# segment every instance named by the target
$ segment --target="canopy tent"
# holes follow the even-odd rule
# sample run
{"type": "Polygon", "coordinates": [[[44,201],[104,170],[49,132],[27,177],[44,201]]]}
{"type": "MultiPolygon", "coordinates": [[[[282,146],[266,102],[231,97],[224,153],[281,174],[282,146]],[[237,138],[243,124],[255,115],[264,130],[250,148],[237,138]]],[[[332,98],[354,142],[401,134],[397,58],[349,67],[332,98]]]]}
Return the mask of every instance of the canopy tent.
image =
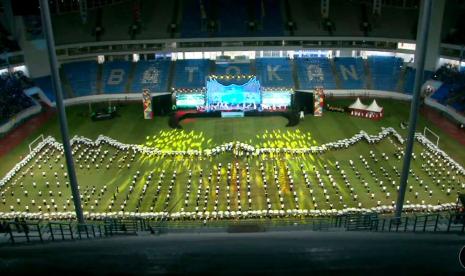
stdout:
{"type": "Polygon", "coordinates": [[[362,110],[366,110],[367,106],[362,103],[360,99],[360,98],[357,97],[356,101],[348,107],[350,108],[348,109],[355,109],[362,110]]]}
{"type": "Polygon", "coordinates": [[[373,102],[368,106],[366,110],[369,111],[373,112],[377,112],[379,113],[383,111],[383,108],[378,105],[376,101],[377,100],[373,100],[373,102]]]}
{"type": "Polygon", "coordinates": [[[381,119],[383,116],[383,108],[381,107],[377,104],[376,100],[373,100],[371,104],[367,106],[363,104],[359,98],[357,98],[355,102],[349,106],[350,114],[353,116],[368,118],[370,119],[377,120],[381,119]]]}

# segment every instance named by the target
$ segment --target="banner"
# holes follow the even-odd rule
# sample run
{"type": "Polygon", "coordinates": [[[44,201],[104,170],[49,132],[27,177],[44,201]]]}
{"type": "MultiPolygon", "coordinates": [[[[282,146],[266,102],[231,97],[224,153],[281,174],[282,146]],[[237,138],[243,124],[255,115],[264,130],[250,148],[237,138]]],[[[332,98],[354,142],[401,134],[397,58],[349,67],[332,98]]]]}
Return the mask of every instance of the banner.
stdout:
{"type": "Polygon", "coordinates": [[[316,88],[314,92],[314,116],[321,116],[323,115],[324,99],[324,93],[322,88],[316,88]]]}
{"type": "Polygon", "coordinates": [[[144,117],[146,119],[153,119],[152,100],[151,94],[150,93],[148,89],[144,89],[143,92],[142,99],[143,103],[144,117]]]}

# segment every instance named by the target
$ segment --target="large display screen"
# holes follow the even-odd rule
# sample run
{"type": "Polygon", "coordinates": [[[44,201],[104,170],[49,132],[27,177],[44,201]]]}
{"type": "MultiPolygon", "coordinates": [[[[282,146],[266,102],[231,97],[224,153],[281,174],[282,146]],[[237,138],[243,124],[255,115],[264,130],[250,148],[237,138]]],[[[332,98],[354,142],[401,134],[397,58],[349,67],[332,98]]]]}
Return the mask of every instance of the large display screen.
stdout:
{"type": "Polygon", "coordinates": [[[180,94],[176,94],[176,104],[177,108],[196,108],[200,106],[204,106],[205,104],[205,94],[201,93],[182,93],[180,94]]]}
{"type": "Polygon", "coordinates": [[[275,92],[268,91],[266,92],[262,92],[262,105],[265,106],[275,106],[284,107],[282,106],[289,107],[291,104],[291,93],[287,91],[283,91],[275,92]]]}
{"type": "Polygon", "coordinates": [[[228,105],[249,104],[253,104],[258,105],[261,103],[260,86],[259,82],[256,78],[252,78],[246,83],[241,85],[233,84],[228,85],[224,85],[220,83],[215,79],[211,79],[207,81],[207,101],[209,105],[224,104],[228,105]]]}

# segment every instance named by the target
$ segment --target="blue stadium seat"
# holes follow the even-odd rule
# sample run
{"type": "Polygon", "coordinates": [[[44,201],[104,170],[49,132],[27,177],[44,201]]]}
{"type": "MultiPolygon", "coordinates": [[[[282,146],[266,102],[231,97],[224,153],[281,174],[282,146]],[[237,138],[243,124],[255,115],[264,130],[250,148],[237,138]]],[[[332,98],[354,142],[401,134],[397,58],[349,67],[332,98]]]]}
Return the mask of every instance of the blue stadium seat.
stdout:
{"type": "MultiPolygon", "coordinates": [[[[221,1],[221,7],[218,12],[219,14],[219,20],[220,22],[217,34],[217,36],[224,37],[238,36],[242,36],[247,35],[247,23],[245,19],[247,18],[247,8],[246,10],[248,0],[237,0],[233,1],[221,1]],[[234,16],[231,16],[233,12],[234,16]]],[[[209,0],[212,1],[219,1],[217,0],[209,0]]]]}
{"type": "Polygon", "coordinates": [[[215,64],[215,74],[218,75],[249,75],[251,74],[250,63],[222,63],[220,64],[215,64]]]}
{"type": "Polygon", "coordinates": [[[451,84],[447,83],[443,83],[441,87],[437,89],[431,97],[440,103],[446,106],[450,106],[459,112],[465,112],[465,96],[462,92],[465,87],[462,83],[455,83],[451,84]]]}
{"type": "Polygon", "coordinates": [[[335,57],[334,61],[337,73],[341,84],[341,88],[348,89],[361,89],[366,88],[365,81],[365,75],[363,62],[362,58],[342,57],[335,57]]]}
{"type": "MultiPolygon", "coordinates": [[[[407,67],[405,75],[404,84],[404,89],[405,93],[410,94],[414,93],[413,92],[416,69],[411,67],[407,67]]],[[[425,71],[424,74],[424,78],[423,82],[427,81],[428,80],[432,77],[433,73],[434,72],[429,71],[425,71]]]]}
{"type": "Polygon", "coordinates": [[[154,61],[139,61],[136,66],[133,79],[131,88],[131,92],[136,93],[141,93],[144,89],[148,89],[152,92],[168,92],[168,79],[171,60],[156,60],[154,61]]]}
{"type": "Polygon", "coordinates": [[[46,76],[44,77],[36,78],[33,80],[36,86],[40,88],[51,102],[55,102],[56,100],[54,92],[53,92],[51,76],[46,76]]]}
{"type": "Polygon", "coordinates": [[[289,60],[285,58],[257,58],[256,61],[256,69],[257,79],[259,80],[262,87],[281,87],[292,88],[295,86],[293,81],[292,74],[292,69],[289,60]]]}
{"type": "Polygon", "coordinates": [[[189,89],[194,88],[201,88],[205,86],[206,78],[209,74],[209,70],[210,60],[193,59],[191,60],[177,60],[175,65],[175,69],[174,82],[173,87],[178,88],[185,88],[189,89]]]}
{"type": "Polygon", "coordinates": [[[103,66],[103,73],[102,78],[103,86],[102,84],[103,92],[109,94],[125,93],[131,66],[131,63],[127,61],[111,61],[109,62],[105,62],[103,66]]]}
{"type": "Polygon", "coordinates": [[[332,71],[330,61],[326,58],[316,57],[314,58],[299,58],[295,60],[297,65],[297,74],[301,89],[313,89],[316,87],[322,86],[325,89],[336,89],[336,85],[332,71]]]}
{"type": "Polygon", "coordinates": [[[394,57],[378,56],[369,56],[368,59],[368,63],[370,67],[373,85],[373,89],[379,90],[390,91],[395,91],[400,75],[401,69],[403,62],[401,58],[394,57]]]}
{"type": "Polygon", "coordinates": [[[265,36],[282,36],[284,33],[284,29],[283,8],[281,4],[281,1],[277,0],[268,0],[266,1],[259,1],[260,5],[260,11],[263,7],[264,14],[261,15],[262,24],[262,28],[257,31],[260,35],[265,36]],[[263,6],[260,4],[263,3],[263,6]]]}
{"type": "Polygon", "coordinates": [[[96,94],[96,90],[97,75],[98,67],[97,62],[93,61],[84,61],[80,62],[67,63],[63,64],[63,69],[66,76],[73,90],[73,94],[77,97],[91,95],[96,94]]]}
{"type": "Polygon", "coordinates": [[[413,92],[415,75],[416,71],[415,69],[411,67],[407,67],[405,74],[404,85],[404,89],[405,93],[410,94],[414,93],[413,92]]]}
{"type": "Polygon", "coordinates": [[[198,0],[182,0],[183,11],[183,15],[181,24],[180,29],[181,37],[207,37],[208,35],[207,31],[202,31],[200,9],[198,0]]]}

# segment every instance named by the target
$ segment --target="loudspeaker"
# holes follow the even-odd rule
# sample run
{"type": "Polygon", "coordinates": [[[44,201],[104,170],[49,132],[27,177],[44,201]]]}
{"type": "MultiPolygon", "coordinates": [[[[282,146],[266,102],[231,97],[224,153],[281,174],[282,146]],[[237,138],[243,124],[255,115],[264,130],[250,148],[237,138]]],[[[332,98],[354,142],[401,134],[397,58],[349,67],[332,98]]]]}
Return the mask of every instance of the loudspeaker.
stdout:
{"type": "Polygon", "coordinates": [[[168,115],[171,111],[172,103],[171,96],[172,95],[169,94],[165,95],[161,95],[153,97],[152,102],[152,104],[154,115],[159,115],[163,116],[164,115],[168,115]]]}
{"type": "Polygon", "coordinates": [[[299,111],[304,111],[304,113],[313,113],[314,109],[314,98],[313,93],[303,92],[296,91],[295,93],[294,100],[294,105],[296,109],[296,111],[301,112],[299,111]]]}

